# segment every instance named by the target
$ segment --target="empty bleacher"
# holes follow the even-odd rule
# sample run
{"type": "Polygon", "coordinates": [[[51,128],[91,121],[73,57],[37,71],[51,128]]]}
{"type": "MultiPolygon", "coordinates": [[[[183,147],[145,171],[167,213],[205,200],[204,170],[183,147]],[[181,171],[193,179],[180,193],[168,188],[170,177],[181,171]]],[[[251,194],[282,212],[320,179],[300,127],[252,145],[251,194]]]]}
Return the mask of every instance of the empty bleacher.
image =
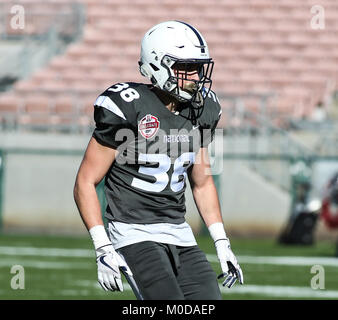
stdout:
{"type": "MultiPolygon", "coordinates": [[[[187,2],[176,0],[141,0],[129,1],[107,0],[103,1],[81,0],[86,15],[81,38],[70,44],[64,52],[50,59],[45,67],[39,68],[27,78],[17,81],[10,91],[0,94],[0,127],[20,129],[40,128],[70,130],[84,130],[92,124],[92,104],[97,96],[107,87],[116,82],[133,81],[147,81],[139,74],[137,63],[143,34],[154,24],[171,19],[187,21],[199,29],[208,42],[211,55],[215,61],[213,89],[222,97],[228,95],[249,96],[243,99],[247,108],[259,112],[257,105],[262,99],[267,97],[267,112],[275,123],[282,125],[284,119],[301,119],[310,117],[316,105],[337,88],[338,72],[338,2],[334,0],[304,0],[300,1],[282,0],[239,0],[235,1],[217,0],[204,1],[194,0],[187,2]],[[314,14],[311,10],[315,4],[325,10],[325,29],[316,29],[311,24],[314,14]]],[[[68,11],[72,2],[67,0],[25,0],[18,1],[29,15],[43,13],[43,18],[28,20],[27,32],[32,35],[47,31],[49,23],[57,10],[68,11]]],[[[72,20],[54,20],[65,37],[72,28],[72,20]]],[[[1,0],[3,12],[3,16],[10,17],[10,1],[1,0]]],[[[11,35],[14,31],[6,24],[7,34],[11,35]]],[[[220,125],[228,125],[223,120],[220,125]]]]}

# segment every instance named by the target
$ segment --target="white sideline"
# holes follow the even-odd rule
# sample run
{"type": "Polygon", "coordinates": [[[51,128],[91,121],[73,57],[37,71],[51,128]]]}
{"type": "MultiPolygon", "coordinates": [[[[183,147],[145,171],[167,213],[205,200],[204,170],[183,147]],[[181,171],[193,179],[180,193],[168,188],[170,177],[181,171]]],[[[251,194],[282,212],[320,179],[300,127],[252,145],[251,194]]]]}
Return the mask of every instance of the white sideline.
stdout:
{"type": "Polygon", "coordinates": [[[62,270],[77,269],[75,270],[82,269],[86,269],[95,268],[95,262],[92,264],[84,262],[69,262],[47,261],[31,260],[16,258],[7,259],[2,257],[0,260],[0,268],[9,268],[15,265],[21,265],[26,268],[45,269],[56,270],[60,269],[62,270]]]}
{"type": "Polygon", "coordinates": [[[321,298],[325,299],[332,298],[338,298],[338,290],[314,289],[311,288],[309,282],[309,287],[283,286],[256,285],[236,285],[230,289],[220,286],[221,292],[224,294],[250,294],[259,295],[277,298],[277,297],[300,298],[321,298]]]}
{"type": "MultiPolygon", "coordinates": [[[[251,294],[278,298],[321,298],[325,299],[332,298],[338,298],[338,291],[334,290],[315,290],[310,287],[282,286],[256,285],[236,285],[230,289],[219,285],[220,289],[223,294],[240,294],[238,295],[251,294]]],[[[74,289],[60,292],[63,294],[75,295],[82,295],[80,294],[89,295],[93,293],[89,290],[85,291],[82,289],[75,289],[78,287],[97,289],[103,292],[105,292],[100,288],[99,283],[85,280],[74,282],[74,289]]],[[[133,291],[127,282],[123,282],[124,290],[127,291],[133,291]]]]}
{"type": "MultiPolygon", "coordinates": [[[[236,285],[230,289],[220,286],[220,289],[223,294],[233,294],[244,295],[251,294],[273,298],[307,298],[338,299],[338,291],[328,290],[316,290],[306,287],[275,286],[255,285],[244,285],[242,286],[236,285]]],[[[77,297],[94,295],[92,289],[97,289],[102,295],[107,294],[99,286],[97,282],[87,283],[90,281],[83,281],[84,284],[74,283],[74,289],[62,289],[54,293],[63,296],[73,296],[77,297]]],[[[123,282],[124,290],[132,292],[132,290],[128,283],[123,282]]],[[[0,296],[6,294],[6,290],[0,289],[0,296]]]]}
{"type": "MultiPolygon", "coordinates": [[[[338,266],[338,258],[332,257],[308,257],[286,256],[256,256],[238,255],[237,258],[239,263],[248,264],[262,264],[283,265],[306,266],[318,265],[329,266],[338,266]]],[[[51,248],[26,247],[22,247],[0,246],[0,255],[29,256],[59,257],[93,258],[95,258],[94,250],[84,249],[51,248]]],[[[208,254],[207,257],[210,262],[218,262],[217,255],[208,254]]]]}
{"type": "MultiPolygon", "coordinates": [[[[0,268],[8,268],[16,264],[20,264],[26,267],[41,269],[60,269],[64,270],[71,269],[87,269],[95,267],[95,255],[94,250],[84,249],[50,248],[26,247],[22,247],[0,246],[0,268]],[[94,262],[82,261],[44,261],[26,258],[27,257],[39,257],[92,258],[94,262]]],[[[231,289],[221,286],[220,287],[222,293],[226,294],[250,295],[250,294],[274,298],[320,298],[327,299],[329,298],[338,299],[338,290],[315,290],[310,288],[310,282],[308,287],[279,286],[261,285],[249,285],[245,284],[242,286],[237,284],[231,289]]],[[[237,256],[240,263],[247,264],[269,264],[278,265],[307,266],[317,264],[328,266],[338,266],[338,258],[322,257],[307,257],[271,256],[243,256],[237,256]]],[[[84,296],[92,294],[87,288],[98,287],[97,281],[90,284],[87,280],[86,282],[75,284],[74,289],[70,290],[62,290],[58,293],[65,295],[84,296]]],[[[218,262],[217,255],[207,255],[209,262],[218,262]]],[[[131,290],[128,284],[124,282],[124,287],[127,291],[131,290]]],[[[2,294],[0,289],[0,295],[2,294]]]]}
{"type": "Polygon", "coordinates": [[[85,249],[79,249],[57,248],[52,248],[32,247],[0,246],[0,254],[7,255],[31,256],[37,256],[60,257],[77,257],[82,258],[95,257],[94,247],[93,250],[85,249]]]}
{"type": "MultiPolygon", "coordinates": [[[[301,257],[293,256],[242,256],[240,254],[237,258],[239,263],[246,264],[261,264],[282,265],[305,266],[319,265],[328,266],[338,266],[338,258],[332,257],[305,257],[299,256],[301,257]]],[[[218,259],[216,255],[207,255],[208,260],[211,262],[218,262],[218,259]]]]}

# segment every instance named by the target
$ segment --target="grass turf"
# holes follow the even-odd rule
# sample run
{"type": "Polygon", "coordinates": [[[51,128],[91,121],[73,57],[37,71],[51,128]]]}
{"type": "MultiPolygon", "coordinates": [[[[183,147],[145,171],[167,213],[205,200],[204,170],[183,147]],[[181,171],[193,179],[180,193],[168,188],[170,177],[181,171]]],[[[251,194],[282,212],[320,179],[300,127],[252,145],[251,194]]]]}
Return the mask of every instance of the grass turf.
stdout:
{"type": "MultiPolygon", "coordinates": [[[[104,292],[97,283],[94,251],[89,237],[74,237],[39,235],[27,235],[1,234],[0,239],[0,247],[10,246],[15,248],[20,247],[87,249],[92,252],[92,256],[76,257],[68,256],[16,255],[0,254],[0,299],[62,300],[83,299],[131,300],[136,299],[130,290],[126,290],[122,293],[116,292],[104,292]],[[13,289],[10,284],[15,282],[16,273],[11,273],[12,265],[20,265],[24,267],[24,289],[13,289]]],[[[245,285],[254,286],[300,287],[311,289],[310,283],[314,274],[311,274],[311,266],[298,266],[290,265],[241,263],[245,279],[245,285]]],[[[318,242],[312,246],[281,246],[273,239],[239,239],[233,238],[231,241],[233,250],[237,256],[273,256],[277,257],[282,256],[296,257],[300,256],[309,257],[333,257],[334,249],[334,244],[329,242],[318,242]]],[[[223,294],[223,299],[296,299],[283,293],[272,295],[256,292],[242,292],[232,289],[223,294]]],[[[333,290],[338,292],[337,266],[325,266],[325,290],[333,290]]],[[[216,253],[210,237],[200,236],[196,239],[200,247],[205,253],[215,255],[216,253]]],[[[220,265],[213,261],[212,265],[217,274],[220,273],[220,265]]],[[[315,299],[315,297],[304,296],[305,299],[315,299]]],[[[236,288],[240,285],[236,284],[236,288]]]]}

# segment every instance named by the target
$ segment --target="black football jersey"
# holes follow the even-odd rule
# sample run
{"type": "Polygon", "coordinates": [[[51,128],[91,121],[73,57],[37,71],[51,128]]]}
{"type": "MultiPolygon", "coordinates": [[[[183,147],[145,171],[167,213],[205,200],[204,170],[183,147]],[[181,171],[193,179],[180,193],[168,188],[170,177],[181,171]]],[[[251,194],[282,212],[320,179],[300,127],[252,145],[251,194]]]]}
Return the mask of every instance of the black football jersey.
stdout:
{"type": "Polygon", "coordinates": [[[102,93],[97,99],[94,106],[94,118],[97,125],[92,136],[101,144],[118,150],[118,155],[106,175],[105,180],[105,193],[107,201],[106,217],[111,220],[129,223],[147,224],[164,222],[178,224],[183,223],[186,209],[184,192],[186,187],[187,170],[194,164],[196,155],[201,147],[206,147],[211,141],[221,113],[221,109],[216,95],[211,91],[206,97],[203,112],[195,121],[191,115],[193,110],[186,105],[178,112],[171,112],[158,97],[155,93],[153,86],[139,83],[119,83],[112,86],[102,93]]]}

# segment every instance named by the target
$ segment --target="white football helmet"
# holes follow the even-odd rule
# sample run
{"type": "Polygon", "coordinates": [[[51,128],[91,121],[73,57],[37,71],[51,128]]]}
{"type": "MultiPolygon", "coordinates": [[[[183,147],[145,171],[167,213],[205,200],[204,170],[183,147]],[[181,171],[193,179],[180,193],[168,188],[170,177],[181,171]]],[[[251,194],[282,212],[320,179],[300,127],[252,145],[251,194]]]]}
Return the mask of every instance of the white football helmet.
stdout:
{"type": "Polygon", "coordinates": [[[167,21],[156,25],[146,32],[143,38],[141,48],[141,55],[139,63],[140,71],[142,75],[150,79],[154,85],[172,95],[178,100],[182,102],[195,102],[202,106],[204,99],[210,90],[212,82],[211,77],[213,66],[213,62],[209,55],[207,43],[199,31],[187,23],[178,21],[167,21]],[[192,80],[187,78],[187,73],[193,70],[198,70],[199,80],[192,80]],[[179,85],[184,82],[191,82],[187,88],[179,85]],[[178,73],[177,69],[181,70],[178,73]]]}

